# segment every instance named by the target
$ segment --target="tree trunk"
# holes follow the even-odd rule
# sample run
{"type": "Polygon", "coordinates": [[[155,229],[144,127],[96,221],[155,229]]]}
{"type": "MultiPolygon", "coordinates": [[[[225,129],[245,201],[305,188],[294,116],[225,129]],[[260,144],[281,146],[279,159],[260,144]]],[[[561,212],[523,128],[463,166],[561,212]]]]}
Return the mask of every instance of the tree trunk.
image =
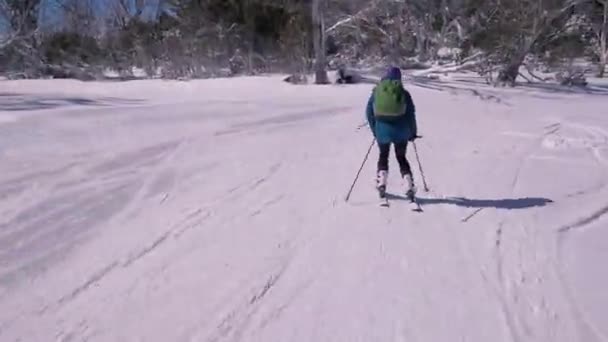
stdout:
{"type": "Polygon", "coordinates": [[[313,39],[315,54],[315,84],[325,84],[329,83],[326,68],[326,54],[325,39],[324,26],[323,13],[321,4],[321,0],[313,0],[312,3],[313,39]]]}
{"type": "Polygon", "coordinates": [[[527,55],[531,50],[533,46],[537,41],[541,35],[542,29],[538,28],[535,28],[535,32],[533,36],[522,42],[518,49],[512,53],[508,63],[501,69],[498,76],[497,81],[505,85],[515,86],[516,79],[519,75],[519,70],[524,62],[527,55]]]}
{"type": "Polygon", "coordinates": [[[509,62],[509,63],[504,66],[499,73],[497,80],[500,84],[514,86],[517,78],[519,74],[519,70],[525,59],[526,54],[529,49],[526,49],[526,53],[519,54],[513,57],[509,62]]]}
{"type": "Polygon", "coordinates": [[[607,37],[605,32],[602,36],[604,36],[601,45],[600,57],[599,70],[598,76],[599,78],[603,78],[605,73],[606,67],[606,65],[608,61],[608,49],[606,41],[607,37]]]}
{"type": "Polygon", "coordinates": [[[254,72],[253,58],[255,41],[255,17],[254,8],[251,0],[244,0],[244,10],[246,34],[247,56],[247,73],[253,76],[254,72]]]}
{"type": "Polygon", "coordinates": [[[425,42],[426,38],[425,34],[424,29],[421,23],[418,23],[416,39],[416,49],[418,56],[422,62],[427,60],[426,46],[425,42]]]}
{"type": "Polygon", "coordinates": [[[603,3],[604,8],[603,15],[603,24],[600,35],[600,49],[599,53],[600,57],[599,70],[598,77],[603,78],[605,73],[606,67],[607,62],[608,64],[608,45],[607,47],[608,41],[608,0],[605,0],[603,3]]]}

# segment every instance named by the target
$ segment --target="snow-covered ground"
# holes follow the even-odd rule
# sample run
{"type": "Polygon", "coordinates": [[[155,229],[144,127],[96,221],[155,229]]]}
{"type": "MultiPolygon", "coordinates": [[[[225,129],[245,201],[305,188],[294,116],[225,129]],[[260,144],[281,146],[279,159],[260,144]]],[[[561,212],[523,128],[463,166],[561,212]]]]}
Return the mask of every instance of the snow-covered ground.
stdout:
{"type": "Polygon", "coordinates": [[[293,86],[280,81],[280,76],[183,82],[151,81],[81,83],[76,81],[0,81],[0,341],[498,341],[608,341],[608,232],[608,86],[600,84],[588,92],[568,92],[555,88],[525,86],[517,89],[493,90],[473,81],[418,80],[406,84],[416,103],[421,140],[416,143],[429,192],[425,192],[413,149],[407,153],[415,172],[424,213],[412,212],[401,198],[395,160],[391,154],[391,208],[379,208],[372,182],[378,152],[374,148],[348,203],[343,200],[372,140],[362,114],[372,85],[332,86],[293,86]]]}

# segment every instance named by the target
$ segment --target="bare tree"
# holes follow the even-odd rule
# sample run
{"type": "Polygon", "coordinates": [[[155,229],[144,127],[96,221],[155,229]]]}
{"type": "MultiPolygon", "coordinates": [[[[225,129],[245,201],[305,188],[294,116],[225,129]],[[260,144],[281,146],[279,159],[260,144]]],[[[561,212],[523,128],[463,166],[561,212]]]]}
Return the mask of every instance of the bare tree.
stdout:
{"type": "Polygon", "coordinates": [[[8,24],[8,31],[5,37],[0,39],[0,48],[4,47],[16,41],[28,40],[36,33],[38,26],[38,13],[41,0],[0,0],[0,20],[1,20],[8,24]]]}
{"type": "Polygon", "coordinates": [[[63,13],[63,18],[62,22],[67,30],[83,35],[93,36],[98,28],[96,24],[96,17],[94,7],[94,0],[55,0],[59,7],[63,13]]]}
{"type": "Polygon", "coordinates": [[[574,9],[583,0],[517,0],[499,1],[493,0],[486,5],[496,5],[492,15],[485,24],[487,31],[482,32],[488,42],[485,47],[490,53],[492,63],[496,63],[501,65],[497,80],[500,83],[513,85],[519,74],[519,70],[527,55],[535,49],[546,45],[554,39],[558,38],[560,33],[564,31],[574,9]]]}
{"type": "Polygon", "coordinates": [[[159,21],[160,17],[167,8],[169,5],[169,4],[168,0],[157,0],[157,4],[155,13],[154,14],[155,20],[159,21]]]}
{"type": "MultiPolygon", "coordinates": [[[[148,0],[105,0],[106,4],[106,8],[110,9],[111,13],[114,24],[120,27],[126,27],[129,22],[133,19],[140,19],[143,13],[144,9],[147,5],[148,0]]],[[[159,6],[163,6],[164,2],[162,0],[159,2],[159,6]]]]}
{"type": "MultiPolygon", "coordinates": [[[[1,49],[11,44],[19,33],[18,31],[16,32],[12,27],[8,27],[4,35],[0,35],[0,49],[1,49]]],[[[13,14],[6,1],[4,0],[0,0],[0,21],[7,23],[11,23],[13,14]]]]}

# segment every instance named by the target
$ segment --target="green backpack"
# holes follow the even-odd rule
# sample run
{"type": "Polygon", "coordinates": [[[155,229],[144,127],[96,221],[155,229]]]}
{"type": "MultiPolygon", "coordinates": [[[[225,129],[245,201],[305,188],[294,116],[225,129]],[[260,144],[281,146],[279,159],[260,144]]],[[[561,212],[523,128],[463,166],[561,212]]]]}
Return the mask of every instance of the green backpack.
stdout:
{"type": "Polygon", "coordinates": [[[392,120],[405,115],[407,106],[406,101],[402,87],[401,82],[394,80],[382,80],[376,87],[374,90],[374,114],[377,119],[392,120]]]}

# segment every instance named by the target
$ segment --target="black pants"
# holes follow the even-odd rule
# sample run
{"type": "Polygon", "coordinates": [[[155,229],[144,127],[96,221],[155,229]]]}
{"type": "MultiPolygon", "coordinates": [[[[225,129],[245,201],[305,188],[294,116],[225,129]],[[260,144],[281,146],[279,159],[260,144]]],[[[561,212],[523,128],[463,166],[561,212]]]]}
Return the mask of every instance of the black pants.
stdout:
{"type": "MultiPolygon", "coordinates": [[[[401,174],[403,176],[407,174],[411,174],[411,170],[410,165],[406,158],[407,140],[406,142],[394,144],[394,149],[396,158],[398,162],[401,174]]],[[[378,163],[377,168],[378,171],[388,171],[388,164],[390,149],[391,144],[378,144],[380,150],[378,163]]]]}

